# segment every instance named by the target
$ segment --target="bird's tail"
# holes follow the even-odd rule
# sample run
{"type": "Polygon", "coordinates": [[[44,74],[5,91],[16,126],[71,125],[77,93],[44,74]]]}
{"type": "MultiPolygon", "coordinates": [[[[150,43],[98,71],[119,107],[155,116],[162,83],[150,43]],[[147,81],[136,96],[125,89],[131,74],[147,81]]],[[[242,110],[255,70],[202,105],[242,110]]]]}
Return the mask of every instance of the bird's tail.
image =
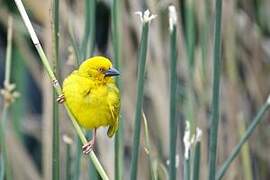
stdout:
{"type": "Polygon", "coordinates": [[[108,137],[110,137],[111,138],[116,132],[118,128],[119,120],[118,121],[119,117],[118,117],[114,124],[110,126],[109,127],[107,133],[108,137]]]}

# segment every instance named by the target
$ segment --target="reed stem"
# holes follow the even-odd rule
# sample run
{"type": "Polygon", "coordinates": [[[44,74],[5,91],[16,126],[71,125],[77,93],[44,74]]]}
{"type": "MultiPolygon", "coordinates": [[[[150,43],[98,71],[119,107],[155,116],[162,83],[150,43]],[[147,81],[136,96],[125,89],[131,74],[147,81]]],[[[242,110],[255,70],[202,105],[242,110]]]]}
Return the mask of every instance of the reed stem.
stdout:
{"type": "Polygon", "coordinates": [[[13,91],[15,89],[11,89],[10,79],[11,73],[11,65],[12,45],[12,31],[13,21],[12,17],[9,17],[8,24],[7,42],[6,57],[5,75],[4,84],[4,89],[0,89],[2,96],[3,94],[4,102],[3,111],[2,113],[0,125],[0,141],[2,151],[1,158],[1,172],[0,176],[1,180],[11,180],[12,178],[10,163],[9,164],[8,156],[6,140],[7,118],[9,109],[11,103],[13,102],[11,98],[16,98],[14,97],[8,97],[10,96],[14,96],[13,91]]]}
{"type": "Polygon", "coordinates": [[[132,153],[131,168],[131,172],[130,179],[132,180],[136,180],[137,178],[137,168],[139,152],[140,135],[141,127],[142,107],[143,103],[144,91],[144,84],[145,68],[147,52],[148,37],[149,23],[150,22],[145,22],[144,21],[142,30],[141,41],[139,49],[139,59],[137,88],[136,105],[134,125],[135,128],[134,133],[133,140],[132,153]]]}
{"type": "Polygon", "coordinates": [[[176,156],[176,141],[177,133],[176,112],[176,93],[177,75],[176,71],[177,61],[177,52],[176,39],[177,35],[176,30],[176,11],[174,6],[170,6],[169,8],[170,22],[170,113],[169,117],[170,121],[170,129],[169,140],[170,146],[169,144],[170,150],[170,158],[169,156],[170,161],[169,170],[169,174],[170,180],[175,180],[176,178],[176,165],[175,167],[176,161],[175,162],[176,156]]]}
{"type": "Polygon", "coordinates": [[[214,51],[213,68],[214,74],[213,72],[213,77],[212,98],[212,113],[211,118],[210,137],[209,158],[209,180],[215,180],[216,174],[216,164],[217,150],[218,130],[220,115],[220,107],[219,109],[220,103],[220,80],[221,58],[221,27],[222,5],[222,0],[216,0],[216,16],[215,23],[214,44],[214,51]]]}
{"type": "MultiPolygon", "coordinates": [[[[60,178],[60,147],[59,149],[60,144],[59,123],[59,104],[54,100],[57,98],[57,94],[55,90],[53,90],[53,102],[52,100],[53,106],[53,124],[52,149],[52,179],[55,180],[59,180],[60,178]]],[[[53,55],[53,69],[55,74],[58,75],[59,67],[59,0],[53,0],[53,18],[52,16],[53,28],[52,30],[53,34],[53,51],[52,49],[53,55]]]]}
{"type": "Polygon", "coordinates": [[[195,180],[199,180],[200,178],[199,179],[200,175],[200,159],[201,153],[200,155],[201,151],[200,153],[201,149],[201,143],[202,142],[198,141],[195,146],[195,149],[193,163],[193,174],[192,179],[195,180]]]}
{"type": "MultiPolygon", "coordinates": [[[[115,68],[121,71],[121,9],[122,9],[121,5],[122,1],[120,0],[113,0],[112,11],[112,38],[113,44],[114,58],[114,64],[115,68]]],[[[123,139],[124,135],[123,126],[124,126],[122,117],[120,114],[119,119],[119,127],[117,133],[116,131],[115,140],[115,157],[114,161],[115,165],[115,179],[120,180],[123,178],[123,139]]],[[[120,77],[116,77],[116,81],[121,93],[121,82],[120,77]]],[[[121,111],[120,109],[120,113],[121,115],[121,111]]]]}
{"type": "MultiPolygon", "coordinates": [[[[21,15],[30,35],[33,42],[37,50],[43,64],[48,74],[49,78],[50,78],[57,93],[57,95],[62,95],[62,91],[61,87],[54,74],[50,66],[47,58],[39,41],[33,28],[28,16],[22,3],[21,0],[14,0],[21,15]]],[[[64,102],[63,104],[66,110],[79,137],[83,144],[84,144],[88,143],[81,129],[73,115],[69,109],[68,105],[64,102]]],[[[92,160],[93,164],[94,164],[101,177],[106,180],[109,179],[106,173],[97,158],[94,152],[92,150],[89,155],[92,160]]]]}

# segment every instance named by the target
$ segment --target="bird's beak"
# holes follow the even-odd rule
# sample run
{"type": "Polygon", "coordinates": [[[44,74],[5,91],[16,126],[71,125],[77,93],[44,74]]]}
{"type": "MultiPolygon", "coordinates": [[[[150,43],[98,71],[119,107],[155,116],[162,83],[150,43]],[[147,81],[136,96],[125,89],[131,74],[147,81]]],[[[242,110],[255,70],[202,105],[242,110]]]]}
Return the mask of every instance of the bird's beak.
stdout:
{"type": "Polygon", "coordinates": [[[110,69],[105,72],[105,76],[116,76],[120,75],[120,72],[116,69],[112,67],[110,69]]]}

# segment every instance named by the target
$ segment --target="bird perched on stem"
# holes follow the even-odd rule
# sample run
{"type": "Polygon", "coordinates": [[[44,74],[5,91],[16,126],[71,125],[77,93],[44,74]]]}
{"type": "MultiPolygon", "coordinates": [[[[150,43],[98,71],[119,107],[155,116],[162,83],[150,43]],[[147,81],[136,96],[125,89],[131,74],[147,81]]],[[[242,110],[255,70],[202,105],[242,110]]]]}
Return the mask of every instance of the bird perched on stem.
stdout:
{"type": "Polygon", "coordinates": [[[87,144],[83,145],[83,154],[89,154],[93,148],[96,140],[96,129],[102,126],[109,126],[107,134],[110,138],[114,135],[118,128],[119,113],[120,105],[120,100],[119,91],[112,77],[120,74],[112,65],[109,59],[101,56],[96,56],[91,58],[84,61],[80,66],[78,70],[74,70],[63,82],[63,95],[59,96],[58,101],[59,102],[67,101],[66,102],[70,110],[73,114],[80,126],[87,130],[93,129],[93,138],[87,144]]]}

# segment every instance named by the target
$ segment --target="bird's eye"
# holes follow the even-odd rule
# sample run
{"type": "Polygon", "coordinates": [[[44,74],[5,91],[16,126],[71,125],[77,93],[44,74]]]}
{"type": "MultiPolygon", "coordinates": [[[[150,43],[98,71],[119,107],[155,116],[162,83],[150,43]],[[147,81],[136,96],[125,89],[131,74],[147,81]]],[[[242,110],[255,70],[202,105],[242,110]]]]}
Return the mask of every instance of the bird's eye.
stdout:
{"type": "Polygon", "coordinates": [[[105,72],[104,68],[99,68],[98,71],[101,72],[105,72]]]}

